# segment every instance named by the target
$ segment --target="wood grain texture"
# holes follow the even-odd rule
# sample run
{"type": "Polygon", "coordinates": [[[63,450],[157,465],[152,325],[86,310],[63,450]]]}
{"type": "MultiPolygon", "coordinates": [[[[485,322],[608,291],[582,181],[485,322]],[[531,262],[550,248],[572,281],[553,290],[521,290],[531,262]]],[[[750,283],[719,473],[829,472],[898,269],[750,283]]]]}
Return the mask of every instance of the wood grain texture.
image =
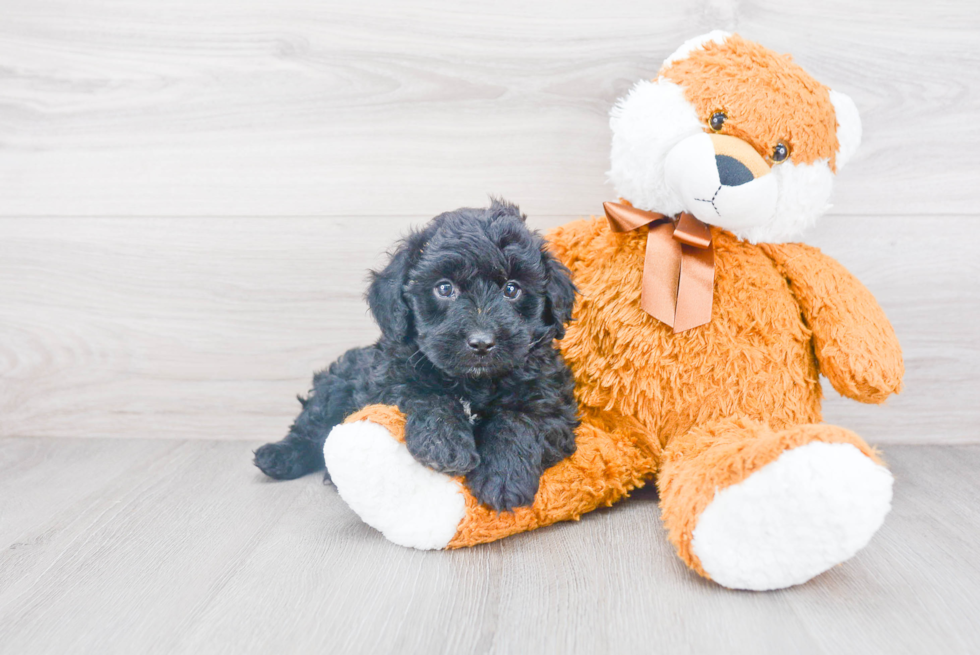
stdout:
{"type": "Polygon", "coordinates": [[[980,50],[975,48],[980,16],[972,0],[868,2],[787,0],[613,1],[461,3],[455,0],[313,2],[309,0],[146,3],[135,0],[4,0],[0,42],[0,215],[137,216],[315,215],[319,216],[432,215],[446,208],[480,203],[489,192],[512,197],[534,214],[563,216],[586,212],[613,196],[604,179],[608,158],[607,110],[635,81],[654,76],[662,60],[688,38],[719,27],[736,31],[794,56],[820,80],[853,96],[865,119],[865,144],[839,184],[837,204],[846,212],[878,215],[975,214],[980,144],[980,50]]]}
{"type": "Polygon", "coordinates": [[[20,478],[1,489],[34,507],[35,520],[16,529],[16,546],[0,550],[0,653],[393,653],[592,653],[603,652],[738,653],[971,653],[980,641],[980,556],[974,546],[980,523],[977,505],[980,446],[890,447],[884,451],[896,475],[894,507],[880,532],[857,557],[802,586],[771,593],[734,592],[697,578],[675,557],[660,526],[655,496],[645,490],[616,506],[567,523],[476,548],[450,552],[421,552],[393,546],[355,517],[336,494],[313,476],[286,483],[270,483],[250,467],[248,442],[0,439],[0,466],[17,466],[20,478]],[[72,497],[61,494],[72,486],[59,481],[86,471],[99,480],[72,497]],[[88,454],[54,461],[58,450],[88,454]],[[107,477],[97,455],[116,466],[107,477]]]}
{"type": "MultiPolygon", "coordinates": [[[[307,391],[313,370],[324,367],[348,348],[373,342],[378,333],[362,299],[367,268],[384,262],[384,248],[418,220],[372,219],[368,230],[363,219],[262,218],[156,219],[0,219],[0,436],[149,437],[272,439],[284,434],[299,408],[294,395],[307,391]]],[[[980,350],[973,327],[980,321],[980,292],[972,282],[980,273],[980,261],[973,254],[980,245],[980,221],[962,217],[906,218],[837,216],[824,219],[810,239],[851,269],[877,295],[900,335],[907,362],[906,390],[882,408],[840,399],[828,386],[826,420],[844,425],[879,443],[976,442],[980,435],[980,408],[976,404],[980,350]],[[948,247],[948,234],[959,234],[959,248],[948,247]]],[[[547,229],[563,220],[531,218],[532,223],[547,229]]]]}
{"type": "Polygon", "coordinates": [[[853,95],[865,119],[865,145],[837,183],[836,214],[824,220],[809,238],[857,273],[880,298],[902,338],[908,361],[907,390],[884,408],[858,406],[828,389],[826,419],[853,428],[876,443],[967,442],[980,440],[978,324],[980,301],[974,288],[980,232],[977,198],[980,98],[980,14],[971,3],[754,1],[499,3],[370,0],[353,4],[304,0],[145,3],[134,0],[3,0],[0,27],[0,435],[272,439],[284,433],[315,368],[377,335],[360,299],[366,271],[407,226],[459,205],[482,205],[489,191],[517,200],[542,228],[595,211],[613,194],[604,181],[609,141],[607,110],[635,81],[653,75],[663,58],[688,37],[722,26],[792,54],[818,78],[853,95]]]}

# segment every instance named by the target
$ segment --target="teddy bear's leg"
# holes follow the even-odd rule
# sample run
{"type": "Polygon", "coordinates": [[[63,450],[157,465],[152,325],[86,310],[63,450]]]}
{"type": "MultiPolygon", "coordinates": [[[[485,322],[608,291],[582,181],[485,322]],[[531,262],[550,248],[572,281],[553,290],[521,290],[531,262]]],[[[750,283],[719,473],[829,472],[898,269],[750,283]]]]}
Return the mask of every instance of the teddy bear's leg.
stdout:
{"type": "Polygon", "coordinates": [[[707,424],[669,442],[658,478],[663,522],[680,556],[693,570],[729,588],[758,590],[779,589],[804,582],[849,558],[866,545],[889,512],[892,494],[892,476],[874,451],[855,433],[827,424],[806,424],[773,431],[767,424],[744,419],[730,419],[707,424]]]}
{"type": "Polygon", "coordinates": [[[366,522],[395,544],[422,549],[456,548],[485,543],[564,520],[572,520],[600,506],[612,504],[653,475],[660,447],[645,438],[634,422],[587,415],[576,433],[577,452],[545,472],[532,506],[499,513],[479,504],[466,488],[463,478],[436,473],[414,460],[404,444],[404,416],[395,407],[374,405],[357,412],[330,433],[323,448],[327,469],[343,500],[366,522]]]}
{"type": "Polygon", "coordinates": [[[458,482],[453,478],[426,468],[412,457],[404,443],[405,416],[394,406],[373,405],[356,412],[331,431],[324,444],[324,457],[328,473],[342,498],[363,521],[383,533],[387,539],[399,545],[421,549],[444,549],[456,534],[458,526],[466,514],[466,499],[458,482]]]}

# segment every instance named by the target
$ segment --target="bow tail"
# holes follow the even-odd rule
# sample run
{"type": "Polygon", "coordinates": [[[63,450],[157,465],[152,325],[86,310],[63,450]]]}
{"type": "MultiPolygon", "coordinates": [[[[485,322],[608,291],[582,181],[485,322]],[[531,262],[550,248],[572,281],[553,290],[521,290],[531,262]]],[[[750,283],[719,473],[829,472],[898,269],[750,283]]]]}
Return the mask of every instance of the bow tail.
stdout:
{"type": "Polygon", "coordinates": [[[707,323],[711,321],[714,278],[714,249],[710,247],[703,249],[690,245],[682,244],[681,267],[678,286],[676,311],[673,326],[675,333],[691,329],[707,323]]]}
{"type": "Polygon", "coordinates": [[[670,221],[650,225],[646,243],[646,250],[643,269],[643,279],[641,289],[641,308],[656,319],[670,326],[674,327],[677,305],[677,295],[678,285],[681,275],[681,267],[682,245],[672,238],[674,227],[670,221]]]}

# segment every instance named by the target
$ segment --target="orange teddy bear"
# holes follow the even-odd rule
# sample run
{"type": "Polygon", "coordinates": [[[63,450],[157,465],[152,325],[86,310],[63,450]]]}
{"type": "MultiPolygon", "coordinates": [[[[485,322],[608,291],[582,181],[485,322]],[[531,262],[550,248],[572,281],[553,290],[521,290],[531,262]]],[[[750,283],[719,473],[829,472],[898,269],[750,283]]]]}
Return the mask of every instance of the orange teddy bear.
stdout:
{"type": "Polygon", "coordinates": [[[404,418],[395,407],[371,406],[355,414],[330,434],[324,449],[327,466],[342,497],[359,516],[395,543],[418,548],[452,548],[475,545],[578,516],[611,503],[655,479],[665,527],[681,558],[696,572],[730,588],[773,589],[799,584],[852,556],[870,540],[890,510],[892,477],[875,451],[853,432],[821,422],[819,374],[825,375],[840,393],[861,402],[879,403],[900,390],[903,373],[901,350],[891,326],[870,292],[838,263],[810,246],[788,242],[826,210],[834,177],[860,143],[860,123],[853,101],[817,82],[789,59],[735,35],[714,32],[686,43],[666,61],[656,80],[640,82],[614,107],[611,179],[624,203],[606,203],[606,217],[572,222],[548,235],[552,250],[570,268],[580,296],[561,349],[575,376],[582,417],[575,454],[545,472],[533,506],[499,514],[478,505],[461,480],[436,473],[415,462],[402,443],[404,418]]]}

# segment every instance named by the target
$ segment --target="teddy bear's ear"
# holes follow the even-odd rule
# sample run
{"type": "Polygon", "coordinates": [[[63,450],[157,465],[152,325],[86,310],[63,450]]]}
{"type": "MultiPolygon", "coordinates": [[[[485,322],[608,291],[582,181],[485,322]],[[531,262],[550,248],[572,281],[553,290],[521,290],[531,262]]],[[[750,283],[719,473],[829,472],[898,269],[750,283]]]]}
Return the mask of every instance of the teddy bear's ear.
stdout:
{"type": "Polygon", "coordinates": [[[672,54],[663,63],[664,68],[677,61],[685,59],[693,51],[701,48],[711,42],[722,44],[731,36],[731,33],[721,30],[714,30],[710,32],[693,38],[686,41],[672,54]]]}
{"type": "Polygon", "coordinates": [[[831,89],[828,94],[835,110],[837,125],[837,136],[839,144],[839,148],[836,158],[836,168],[838,172],[848,163],[860,145],[862,134],[861,120],[856,106],[853,100],[845,94],[831,89]]]}

